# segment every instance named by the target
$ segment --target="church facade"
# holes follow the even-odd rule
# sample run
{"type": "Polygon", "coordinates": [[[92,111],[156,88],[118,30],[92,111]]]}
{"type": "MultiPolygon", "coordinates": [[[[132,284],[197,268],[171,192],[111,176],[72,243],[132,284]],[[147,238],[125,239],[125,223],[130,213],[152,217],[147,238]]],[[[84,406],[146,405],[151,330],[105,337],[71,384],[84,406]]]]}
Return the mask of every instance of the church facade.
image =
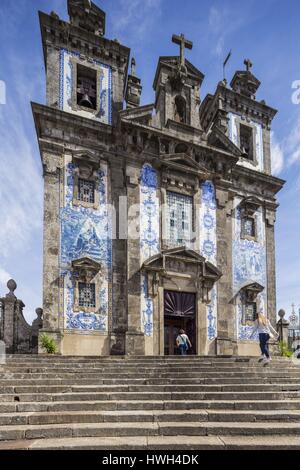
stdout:
{"type": "Polygon", "coordinates": [[[135,59],[130,60],[130,48],[105,37],[105,13],[89,0],[68,0],[69,22],[62,21],[55,13],[39,13],[47,80],[47,105],[32,103],[33,112],[43,167],[44,181],[44,218],[43,331],[55,339],[61,355],[177,355],[175,339],[179,329],[185,329],[192,342],[191,355],[258,355],[257,343],[250,340],[257,311],[263,309],[274,323],[276,319],[275,253],[274,232],[277,204],[276,195],[285,182],[271,175],[270,135],[271,124],[276,112],[263,101],[255,100],[260,81],[251,72],[252,62],[245,60],[245,70],[236,71],[229,85],[225,80],[218,83],[214,94],[201,99],[201,86],[205,75],[184,57],[193,44],[182,35],[173,35],[174,49],[180,47],[180,55],[159,57],[153,84],[155,102],[141,106],[142,83],[136,72],[135,59]]]}

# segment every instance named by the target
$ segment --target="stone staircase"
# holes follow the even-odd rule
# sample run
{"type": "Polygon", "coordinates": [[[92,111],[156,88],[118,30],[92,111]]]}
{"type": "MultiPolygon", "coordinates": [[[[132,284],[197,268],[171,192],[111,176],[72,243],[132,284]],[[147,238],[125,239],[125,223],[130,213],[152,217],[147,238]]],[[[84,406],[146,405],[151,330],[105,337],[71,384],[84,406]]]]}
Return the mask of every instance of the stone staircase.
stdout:
{"type": "Polygon", "coordinates": [[[300,369],[289,360],[275,358],[266,368],[257,362],[257,358],[175,357],[136,357],[132,358],[114,357],[91,358],[51,356],[9,356],[5,365],[0,366],[0,449],[100,449],[104,450],[175,449],[191,450],[212,449],[300,449],[300,369]]]}

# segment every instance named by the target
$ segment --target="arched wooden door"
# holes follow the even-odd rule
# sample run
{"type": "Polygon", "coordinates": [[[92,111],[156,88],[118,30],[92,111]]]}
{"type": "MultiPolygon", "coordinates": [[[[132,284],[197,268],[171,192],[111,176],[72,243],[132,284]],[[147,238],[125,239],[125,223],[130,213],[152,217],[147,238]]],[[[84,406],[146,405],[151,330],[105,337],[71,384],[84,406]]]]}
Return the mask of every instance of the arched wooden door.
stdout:
{"type": "Polygon", "coordinates": [[[176,338],[180,329],[184,329],[192,344],[192,348],[188,350],[188,354],[196,354],[196,293],[191,293],[181,292],[166,290],[164,293],[164,355],[175,355],[180,354],[176,345],[176,338]]]}

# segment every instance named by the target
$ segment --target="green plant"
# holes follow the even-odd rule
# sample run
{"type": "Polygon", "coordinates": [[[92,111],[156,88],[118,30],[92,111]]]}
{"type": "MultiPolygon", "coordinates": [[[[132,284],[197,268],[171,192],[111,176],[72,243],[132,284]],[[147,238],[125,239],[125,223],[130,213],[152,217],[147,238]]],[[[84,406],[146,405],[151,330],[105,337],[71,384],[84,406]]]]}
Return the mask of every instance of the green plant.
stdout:
{"type": "Polygon", "coordinates": [[[57,346],[53,338],[49,337],[47,334],[43,334],[41,337],[41,346],[45,349],[48,354],[56,354],[57,352],[57,346]]]}
{"type": "Polygon", "coordinates": [[[281,356],[285,357],[289,357],[288,358],[293,356],[293,352],[290,350],[289,350],[288,346],[285,341],[280,341],[279,344],[279,348],[281,356]]]}

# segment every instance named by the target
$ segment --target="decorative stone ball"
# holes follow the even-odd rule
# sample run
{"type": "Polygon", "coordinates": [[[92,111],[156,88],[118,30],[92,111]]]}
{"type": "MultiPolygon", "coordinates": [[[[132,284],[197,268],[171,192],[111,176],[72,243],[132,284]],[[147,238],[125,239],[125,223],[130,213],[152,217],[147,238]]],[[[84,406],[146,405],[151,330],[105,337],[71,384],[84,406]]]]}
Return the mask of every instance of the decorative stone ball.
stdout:
{"type": "Polygon", "coordinates": [[[43,309],[42,308],[38,308],[35,310],[37,317],[41,318],[43,313],[43,309]]]}
{"type": "Polygon", "coordinates": [[[278,313],[278,316],[282,319],[285,315],[285,311],[282,309],[280,309],[278,313]]]}
{"type": "Polygon", "coordinates": [[[17,286],[16,282],[12,279],[11,279],[7,282],[7,286],[10,292],[11,293],[12,293],[16,290],[17,286]]]}

